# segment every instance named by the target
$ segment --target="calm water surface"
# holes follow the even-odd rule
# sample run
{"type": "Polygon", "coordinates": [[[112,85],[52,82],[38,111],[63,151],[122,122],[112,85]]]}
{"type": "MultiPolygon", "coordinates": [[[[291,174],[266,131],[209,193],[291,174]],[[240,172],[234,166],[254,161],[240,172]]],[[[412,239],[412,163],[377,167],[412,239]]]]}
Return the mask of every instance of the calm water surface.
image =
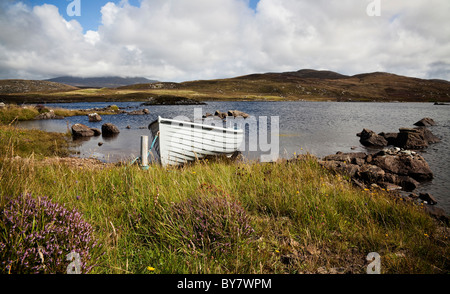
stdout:
{"type": "MultiPolygon", "coordinates": [[[[201,106],[140,106],[141,102],[121,102],[114,104],[129,111],[142,108],[149,108],[150,115],[130,115],[124,114],[104,116],[102,122],[90,123],[87,116],[70,117],[63,120],[35,121],[23,122],[21,126],[27,128],[36,128],[48,131],[63,132],[67,131],[67,124],[82,123],[91,127],[101,128],[102,124],[108,122],[115,124],[122,131],[115,138],[93,137],[83,142],[77,149],[80,157],[95,157],[108,162],[132,160],[139,155],[140,135],[147,135],[151,136],[147,126],[159,116],[171,118],[181,115],[194,118],[194,108],[202,108],[202,113],[219,111],[240,110],[256,117],[264,116],[269,118],[273,116],[279,117],[279,129],[280,157],[290,158],[295,153],[299,154],[308,152],[320,157],[338,152],[336,151],[348,152],[369,151],[359,143],[357,135],[364,127],[377,132],[398,132],[399,127],[413,127],[414,123],[425,117],[433,118],[437,125],[430,128],[434,134],[440,137],[442,142],[432,145],[422,154],[429,164],[435,176],[432,182],[423,184],[419,190],[430,192],[438,201],[438,206],[450,213],[450,155],[448,151],[450,146],[450,106],[436,106],[431,103],[362,103],[308,102],[210,102],[201,106]],[[103,146],[98,146],[98,142],[103,142],[103,146]]],[[[113,103],[70,103],[66,104],[48,104],[49,107],[61,107],[71,109],[83,109],[108,106],[113,103]]],[[[257,159],[261,153],[255,152],[243,152],[248,159],[257,159]]]]}

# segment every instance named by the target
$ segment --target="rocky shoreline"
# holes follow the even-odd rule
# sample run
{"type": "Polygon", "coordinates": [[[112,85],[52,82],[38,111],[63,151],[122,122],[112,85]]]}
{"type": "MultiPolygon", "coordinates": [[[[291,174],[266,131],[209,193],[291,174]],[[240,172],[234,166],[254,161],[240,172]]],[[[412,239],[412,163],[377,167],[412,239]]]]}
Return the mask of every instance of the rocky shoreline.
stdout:
{"type": "Polygon", "coordinates": [[[356,135],[360,137],[360,143],[366,147],[382,149],[371,153],[361,152],[345,153],[341,152],[323,157],[319,162],[325,168],[347,175],[354,185],[362,189],[381,189],[395,193],[404,199],[423,202],[429,213],[436,218],[448,223],[450,219],[443,210],[434,206],[438,202],[430,193],[413,193],[421,184],[432,180],[434,175],[424,157],[419,154],[420,150],[440,141],[427,127],[435,124],[431,118],[424,118],[415,124],[418,128],[400,128],[398,133],[383,133],[377,134],[371,130],[365,129],[356,135]]]}

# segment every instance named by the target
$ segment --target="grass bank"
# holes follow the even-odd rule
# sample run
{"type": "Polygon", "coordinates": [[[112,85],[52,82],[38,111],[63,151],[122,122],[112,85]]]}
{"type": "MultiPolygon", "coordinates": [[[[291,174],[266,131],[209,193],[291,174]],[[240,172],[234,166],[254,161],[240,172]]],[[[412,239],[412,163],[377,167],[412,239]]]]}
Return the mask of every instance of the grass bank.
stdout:
{"type": "Polygon", "coordinates": [[[70,146],[71,144],[71,134],[52,133],[38,130],[30,130],[22,129],[9,125],[0,125],[0,158],[15,157],[32,157],[38,159],[51,156],[67,156],[71,154],[70,146]]]}
{"type": "MultiPolygon", "coordinates": [[[[365,259],[369,252],[378,252],[381,257],[381,273],[449,273],[448,232],[424,212],[420,205],[402,201],[383,191],[362,191],[354,188],[346,180],[323,169],[314,158],[306,156],[298,160],[267,164],[236,162],[201,162],[181,168],[164,168],[155,164],[145,171],[136,166],[103,164],[88,169],[53,161],[44,161],[31,158],[12,159],[7,152],[0,160],[0,210],[4,209],[10,199],[21,195],[46,196],[55,202],[80,211],[84,219],[93,226],[94,235],[101,245],[96,254],[98,259],[92,273],[292,273],[365,273],[368,263],[365,259]]],[[[6,269],[2,267],[1,272],[14,272],[16,263],[6,269]]],[[[3,233],[1,242],[8,242],[3,233]]]]}
{"type": "Polygon", "coordinates": [[[0,109],[0,125],[5,125],[12,124],[16,121],[25,121],[32,120],[40,114],[52,111],[57,116],[61,117],[82,116],[94,112],[98,113],[100,115],[110,115],[117,114],[119,110],[118,106],[113,105],[100,111],[80,110],[73,110],[61,108],[48,108],[44,106],[39,104],[35,106],[31,105],[24,106],[20,106],[13,104],[7,104],[6,106],[0,109]]]}

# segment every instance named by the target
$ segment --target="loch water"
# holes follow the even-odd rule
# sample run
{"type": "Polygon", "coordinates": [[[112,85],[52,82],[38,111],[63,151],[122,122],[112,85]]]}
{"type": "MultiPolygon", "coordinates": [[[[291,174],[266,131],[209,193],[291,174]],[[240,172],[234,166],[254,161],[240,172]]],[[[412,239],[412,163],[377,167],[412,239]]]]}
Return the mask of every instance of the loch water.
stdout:
{"type": "MultiPolygon", "coordinates": [[[[141,135],[148,135],[151,141],[151,136],[148,125],[158,117],[171,118],[183,116],[193,119],[195,111],[203,113],[219,111],[238,110],[245,112],[255,117],[258,122],[263,117],[270,123],[278,119],[279,125],[278,136],[280,157],[289,158],[297,154],[311,153],[319,158],[339,151],[346,152],[373,152],[361,145],[356,134],[364,128],[370,129],[377,133],[382,132],[397,132],[400,127],[413,127],[414,123],[425,117],[431,117],[437,124],[429,129],[441,139],[440,143],[430,145],[426,150],[420,151],[430,166],[434,174],[434,178],[431,182],[422,184],[417,192],[430,192],[437,200],[440,207],[450,214],[450,106],[429,103],[319,102],[298,101],[294,102],[257,102],[253,101],[223,102],[214,101],[201,105],[168,105],[144,106],[139,102],[121,102],[69,103],[47,104],[48,107],[57,107],[71,109],[83,109],[100,108],[114,104],[127,111],[147,108],[151,113],[147,115],[129,115],[125,113],[116,115],[104,115],[102,122],[89,122],[87,116],[68,117],[63,120],[45,120],[21,122],[19,126],[57,132],[67,132],[67,127],[79,122],[91,127],[101,128],[102,123],[114,123],[121,131],[116,137],[93,137],[83,140],[76,149],[79,157],[95,157],[106,162],[130,161],[139,155],[141,135]],[[100,147],[99,142],[103,143],[100,147]]],[[[259,159],[261,151],[243,152],[247,159],[259,159]]],[[[270,138],[258,138],[270,143],[270,138]]]]}

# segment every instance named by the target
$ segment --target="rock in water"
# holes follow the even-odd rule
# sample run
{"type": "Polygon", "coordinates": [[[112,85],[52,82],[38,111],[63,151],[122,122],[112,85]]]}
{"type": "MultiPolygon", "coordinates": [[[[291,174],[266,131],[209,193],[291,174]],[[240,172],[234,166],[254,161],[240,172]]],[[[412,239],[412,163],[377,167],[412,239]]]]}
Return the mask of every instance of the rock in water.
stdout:
{"type": "Polygon", "coordinates": [[[419,129],[422,133],[424,139],[428,144],[432,144],[440,142],[441,140],[431,132],[428,128],[424,127],[419,127],[416,129],[419,129]]]}
{"type": "Polygon", "coordinates": [[[249,116],[250,115],[246,113],[238,110],[229,110],[227,114],[229,115],[227,116],[239,117],[248,118],[249,116]]]}
{"type": "Polygon", "coordinates": [[[395,146],[405,149],[422,149],[426,148],[430,144],[440,142],[440,139],[434,135],[431,131],[424,127],[419,127],[417,128],[400,128],[399,130],[400,132],[397,137],[395,146]]]}
{"type": "Polygon", "coordinates": [[[101,116],[99,114],[95,113],[90,113],[92,114],[88,114],[89,122],[98,122],[102,120],[101,116]]]}
{"type": "Polygon", "coordinates": [[[423,126],[427,127],[428,126],[432,126],[436,125],[435,121],[433,119],[429,118],[424,118],[422,119],[414,124],[414,125],[419,126],[423,126]]]}
{"type": "Polygon", "coordinates": [[[93,130],[87,126],[82,124],[74,124],[72,127],[72,135],[75,137],[90,137],[95,135],[93,134],[95,134],[93,130]]]}
{"type": "Polygon", "coordinates": [[[383,137],[387,140],[387,144],[390,145],[397,146],[397,141],[398,133],[388,133],[382,132],[378,134],[383,137]]]}
{"type": "Polygon", "coordinates": [[[98,136],[102,134],[101,133],[100,129],[96,128],[92,128],[90,129],[94,132],[94,136],[98,136]]]}
{"type": "Polygon", "coordinates": [[[362,132],[357,134],[360,138],[360,143],[365,146],[372,147],[384,147],[388,145],[387,141],[384,137],[377,134],[371,130],[367,129],[363,129],[363,131],[362,132]]]}
{"type": "Polygon", "coordinates": [[[227,117],[227,113],[219,111],[220,110],[216,110],[214,115],[220,117],[218,118],[225,119],[227,117]]]}
{"type": "Polygon", "coordinates": [[[128,115],[143,115],[148,114],[150,113],[148,109],[144,109],[140,110],[137,110],[129,112],[128,115]]]}
{"type": "Polygon", "coordinates": [[[120,133],[119,129],[114,124],[110,123],[106,123],[102,125],[101,129],[104,136],[114,135],[120,133]]]}
{"type": "Polygon", "coordinates": [[[400,128],[399,131],[400,131],[397,137],[396,144],[398,147],[406,149],[422,149],[428,147],[428,143],[425,141],[422,133],[420,130],[412,128],[400,128]]]}

